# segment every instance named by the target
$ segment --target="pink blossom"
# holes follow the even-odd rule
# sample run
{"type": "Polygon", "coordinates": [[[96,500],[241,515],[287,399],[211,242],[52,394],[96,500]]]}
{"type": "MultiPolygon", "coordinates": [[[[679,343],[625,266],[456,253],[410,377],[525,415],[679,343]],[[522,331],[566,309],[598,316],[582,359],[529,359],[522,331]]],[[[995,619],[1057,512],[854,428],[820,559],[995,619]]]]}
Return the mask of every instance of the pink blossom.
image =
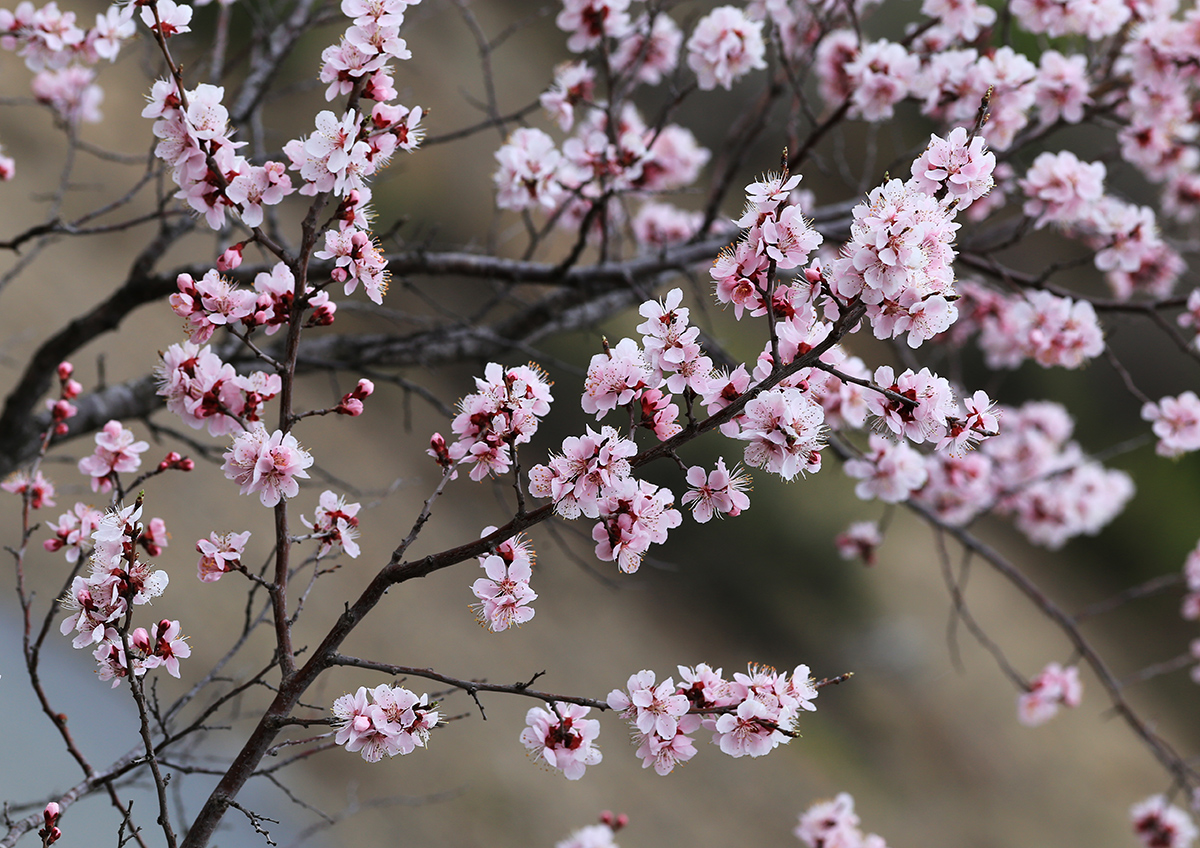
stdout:
{"type": "Polygon", "coordinates": [[[597,558],[603,561],[616,561],[622,573],[635,573],[650,545],[665,543],[668,531],[682,524],[682,516],[674,507],[674,494],[664,487],[657,487],[646,481],[637,481],[632,478],[625,478],[603,492],[597,502],[600,521],[593,527],[592,538],[596,542],[595,551],[597,558]]]}
{"type": "Polygon", "coordinates": [[[1062,668],[1058,663],[1050,663],[1043,670],[1029,685],[1029,691],[1018,697],[1018,718],[1025,726],[1035,726],[1045,723],[1057,713],[1060,704],[1070,707],[1078,707],[1083,693],[1077,667],[1062,668]]]}
{"type": "Polygon", "coordinates": [[[860,459],[847,460],[844,467],[845,473],[849,476],[860,480],[855,489],[856,495],[865,501],[876,498],[888,503],[899,503],[924,484],[928,477],[924,457],[904,442],[895,443],[878,434],[871,434],[869,441],[869,451],[860,459]]]}
{"type": "Polygon", "coordinates": [[[820,451],[823,447],[824,416],[822,408],[795,388],[775,388],[756,397],[746,405],[737,438],[749,442],[744,451],[744,461],[749,465],[778,474],[786,480],[791,480],[800,472],[817,472],[822,464],[820,451]]]}
{"type": "Polygon", "coordinates": [[[78,560],[84,548],[90,540],[91,535],[98,526],[103,517],[103,511],[95,509],[85,504],[77,502],[70,512],[60,515],[57,524],[48,522],[47,526],[55,533],[54,537],[43,542],[44,549],[51,552],[64,549],[67,561],[73,563],[78,560]]]}
{"type": "Polygon", "coordinates": [[[912,164],[912,177],[919,189],[933,195],[944,189],[947,201],[956,200],[958,209],[965,209],[974,201],[986,195],[994,185],[992,174],[996,164],[995,155],[986,149],[983,138],[977,135],[968,142],[967,130],[956,126],[945,139],[933,135],[925,152],[912,164]]]}
{"type": "Polygon", "coordinates": [[[555,70],[554,80],[550,89],[539,96],[539,101],[549,116],[565,132],[570,130],[574,123],[575,117],[574,107],[582,103],[591,103],[594,98],[595,71],[582,61],[562,63],[555,70]]]}
{"type": "Polygon", "coordinates": [[[1040,228],[1049,223],[1069,225],[1077,223],[1103,195],[1103,185],[1106,173],[1103,163],[1083,163],[1070,150],[1057,153],[1044,152],[1037,157],[1019,184],[1029,200],[1024,205],[1024,214],[1037,218],[1035,225],[1040,228]]]}
{"type": "Polygon", "coordinates": [[[55,485],[38,469],[31,477],[26,471],[16,471],[0,484],[0,489],[11,493],[25,496],[27,492],[29,508],[34,509],[39,509],[43,507],[53,507],[57,503],[53,500],[55,493],[55,485]]]}
{"type": "MultiPolygon", "coordinates": [[[[932,295],[952,296],[954,277],[952,263],[956,253],[950,245],[959,226],[952,221],[951,212],[941,206],[935,198],[899,180],[892,180],[869,193],[867,201],[854,207],[851,239],[831,267],[831,283],[836,294],[847,300],[859,298],[874,308],[870,316],[873,322],[893,320],[897,308],[908,311],[932,295]]],[[[908,329],[912,322],[910,317],[903,323],[875,327],[877,337],[895,335],[908,329]]]]}
{"type": "Polygon", "coordinates": [[[275,205],[294,190],[290,178],[285,172],[285,167],[282,163],[270,161],[261,167],[249,165],[231,181],[226,190],[226,195],[231,201],[239,206],[242,219],[246,226],[253,228],[260,226],[263,220],[263,205],[275,205]]]}
{"type": "Polygon", "coordinates": [[[699,21],[687,42],[687,66],[696,73],[700,90],[713,90],[718,84],[729,91],[733,82],[752,70],[765,68],[765,46],[762,35],[762,24],[749,19],[742,10],[732,6],[722,6],[715,9],[699,21]]]}
{"type": "Polygon", "coordinates": [[[430,732],[438,723],[440,716],[426,694],[419,696],[404,688],[381,685],[369,690],[361,686],[354,695],[346,694],[335,700],[331,711],[339,727],[334,740],[351,752],[360,752],[366,762],[379,762],[385,753],[390,757],[409,754],[418,747],[427,747],[430,732]]]}
{"type": "Polygon", "coordinates": [[[651,384],[652,372],[643,353],[634,340],[625,338],[614,347],[592,357],[585,380],[582,406],[584,413],[595,414],[598,421],[607,412],[629,403],[651,384]]]}
{"type": "Polygon", "coordinates": [[[259,422],[254,427],[235,436],[231,446],[225,453],[222,470],[227,478],[238,483],[242,495],[258,493],[263,506],[274,507],[284,498],[296,497],[300,489],[296,478],[306,478],[310,475],[305,470],[313,464],[313,456],[301,448],[293,435],[277,430],[269,434],[259,422]]]}
{"type": "Polygon", "coordinates": [[[216,582],[223,574],[240,568],[242,555],[251,533],[247,531],[240,533],[231,533],[220,536],[214,531],[207,540],[203,539],[197,541],[196,549],[201,555],[198,565],[198,578],[203,582],[216,582]]]}
{"type": "Polygon", "coordinates": [[[604,426],[599,433],[587,428],[584,436],[564,438],[561,455],[552,456],[548,464],[535,466],[530,472],[530,493],[536,498],[554,498],[555,512],[564,518],[573,519],[582,514],[590,518],[598,518],[600,513],[600,500],[611,493],[622,489],[631,472],[629,458],[637,454],[637,445],[632,440],[622,437],[613,427],[604,426]]]}
{"type": "Polygon", "coordinates": [[[719,458],[715,469],[707,474],[702,466],[693,466],[687,470],[686,478],[690,488],[681,499],[681,505],[693,504],[692,513],[696,523],[707,523],[715,514],[719,517],[726,515],[736,516],[749,507],[749,499],[745,492],[749,487],[751,480],[750,475],[736,468],[731,473],[727,470],[723,458],[719,458]]]}
{"type": "Polygon", "coordinates": [[[816,803],[799,816],[799,823],[793,832],[798,839],[810,848],[858,848],[862,838],[859,828],[860,820],[854,809],[854,798],[845,792],[839,794],[833,799],[816,803]]]}
{"type": "Polygon", "coordinates": [[[767,706],[754,698],[747,698],[738,705],[735,712],[721,715],[715,723],[714,741],[724,753],[736,758],[744,756],[758,757],[769,753],[777,743],[772,713],[767,706]]]}
{"type": "Polygon", "coordinates": [[[345,496],[339,496],[332,491],[326,490],[321,495],[311,523],[306,517],[301,516],[302,522],[312,530],[312,536],[319,541],[318,556],[322,557],[339,548],[352,558],[357,558],[360,552],[358,545],[355,540],[359,534],[357,514],[360,508],[360,503],[346,503],[345,496]]]}
{"type": "Polygon", "coordinates": [[[628,13],[629,0],[565,0],[563,7],[556,18],[556,24],[561,30],[572,33],[567,43],[568,49],[577,54],[598,46],[604,38],[621,39],[630,32],[630,21],[628,13]]]}
{"type": "Polygon", "coordinates": [[[715,297],[721,304],[733,304],[735,317],[740,321],[744,309],[755,307],[766,288],[766,273],[770,265],[768,257],[757,251],[756,245],[747,240],[737,242],[732,248],[722,248],[709,273],[715,283],[715,297]]]}
{"type": "Polygon", "coordinates": [[[990,27],[996,20],[995,9],[972,0],[922,0],[921,13],[927,16],[939,18],[941,25],[945,27],[956,37],[967,43],[975,41],[978,37],[982,28],[990,27]]]}
{"type": "Polygon", "coordinates": [[[160,666],[164,667],[171,676],[179,678],[179,660],[190,656],[190,646],[181,633],[181,624],[177,621],[164,619],[152,626],[149,634],[147,655],[143,661],[145,669],[151,669],[160,666]]]}
{"type": "Polygon", "coordinates": [[[906,97],[915,82],[920,65],[919,59],[907,51],[903,45],[883,40],[861,44],[858,55],[845,65],[844,72],[852,89],[850,116],[870,121],[886,120],[892,118],[894,105],[906,97]]]}
{"type": "Polygon", "coordinates": [[[59,70],[45,70],[38,73],[31,83],[32,92],[38,101],[51,106],[61,119],[70,124],[99,122],[102,117],[98,107],[103,99],[103,92],[94,82],[95,70],[77,65],[73,65],[59,70]]]}
{"type": "Polygon", "coordinates": [[[127,429],[118,420],[110,420],[95,436],[96,448],[93,454],[79,461],[78,466],[80,473],[91,477],[92,491],[108,491],[113,485],[108,475],[136,471],[141,465],[141,454],[150,448],[146,441],[136,441],[133,432],[127,429]]]}
{"type": "Polygon", "coordinates": [[[553,768],[560,770],[568,780],[578,780],[584,775],[587,766],[598,764],[602,759],[602,752],[593,745],[600,731],[600,721],[585,718],[591,708],[572,704],[553,702],[548,708],[532,707],[526,715],[526,729],[520,734],[520,740],[531,753],[542,759],[553,768]]]}
{"type": "Polygon", "coordinates": [[[550,210],[560,203],[564,190],[558,179],[558,172],[561,155],[548,135],[542,131],[532,128],[517,128],[494,156],[500,165],[493,178],[497,189],[496,203],[499,208],[517,211],[539,207],[550,210]]]}
{"type": "Polygon", "coordinates": [[[891,366],[880,366],[873,375],[875,384],[905,398],[907,402],[902,402],[879,392],[869,393],[867,403],[869,411],[880,419],[895,434],[918,444],[928,440],[940,439],[946,432],[949,418],[955,415],[957,409],[949,382],[924,368],[915,375],[910,369],[895,377],[891,366]]]}
{"type": "Polygon", "coordinates": [[[1039,73],[1034,81],[1035,99],[1042,126],[1049,126],[1060,120],[1069,123],[1079,123],[1083,119],[1084,109],[1093,103],[1090,97],[1085,55],[1066,56],[1054,50],[1047,50],[1041,54],[1039,61],[1039,73]]]}
{"type": "Polygon", "coordinates": [[[1173,458],[1200,449],[1200,401],[1195,392],[1189,390],[1176,397],[1164,397],[1156,403],[1146,403],[1141,410],[1142,419],[1153,422],[1152,429],[1159,440],[1155,449],[1159,455],[1173,458]]]}
{"type": "Polygon", "coordinates": [[[703,213],[685,211],[666,203],[646,202],[638,211],[631,223],[635,238],[642,244],[654,247],[662,247],[687,241],[696,234],[703,222],[703,213]]]}
{"type": "Polygon", "coordinates": [[[1132,806],[1130,816],[1134,833],[1146,848],[1189,848],[1200,834],[1190,816],[1180,808],[1169,804],[1163,795],[1154,795],[1132,806]]]}
{"type": "MultiPolygon", "coordinates": [[[[475,581],[471,590],[481,603],[473,605],[479,622],[493,632],[501,632],[511,626],[523,624],[532,618],[536,612],[527,605],[538,597],[528,585],[532,574],[533,552],[527,540],[518,537],[500,544],[495,554],[479,558],[486,576],[475,581]]],[[[483,536],[493,531],[495,526],[484,529],[483,536]]]]}
{"type": "Polygon", "coordinates": [[[867,565],[873,565],[876,559],[875,554],[877,548],[881,545],[883,540],[877,523],[870,521],[854,522],[842,533],[836,537],[835,542],[839,556],[844,560],[859,558],[867,565]]]}
{"type": "Polygon", "coordinates": [[[650,670],[644,670],[628,678],[627,691],[615,689],[608,695],[607,702],[610,707],[618,712],[643,734],[654,734],[665,740],[671,740],[678,732],[680,719],[688,713],[691,704],[683,694],[676,694],[674,680],[669,677],[655,685],[656,674],[650,670]]]}
{"type": "Polygon", "coordinates": [[[144,23],[153,31],[159,32],[163,38],[167,38],[190,31],[190,23],[193,12],[192,7],[186,4],[177,4],[172,0],[154,0],[154,2],[142,8],[141,16],[144,23]]]}
{"type": "Polygon", "coordinates": [[[612,67],[619,75],[631,75],[638,82],[653,86],[660,84],[665,77],[675,70],[683,37],[682,31],[672,18],[663,11],[652,17],[644,14],[633,23],[632,31],[620,40],[611,58],[612,67]]]}

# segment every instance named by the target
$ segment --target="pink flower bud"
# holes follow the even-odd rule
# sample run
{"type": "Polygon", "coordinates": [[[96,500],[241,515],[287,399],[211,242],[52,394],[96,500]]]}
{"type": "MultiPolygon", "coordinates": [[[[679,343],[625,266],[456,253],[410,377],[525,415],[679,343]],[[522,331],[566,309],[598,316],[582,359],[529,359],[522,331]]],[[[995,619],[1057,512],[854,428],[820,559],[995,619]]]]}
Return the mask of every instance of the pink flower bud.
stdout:
{"type": "Polygon", "coordinates": [[[54,427],[55,434],[61,436],[66,435],[69,431],[69,427],[64,423],[59,423],[54,427]]]}
{"type": "Polygon", "coordinates": [[[348,275],[346,269],[341,267],[336,267],[331,272],[331,277],[335,282],[344,283],[348,275]]]}
{"type": "Polygon", "coordinates": [[[130,635],[130,644],[144,654],[148,654],[152,653],[152,649],[149,634],[144,628],[138,627],[130,635]]]}
{"type": "Polygon", "coordinates": [[[72,379],[68,379],[63,382],[62,391],[62,397],[67,400],[77,397],[82,392],[82,387],[80,383],[72,379]]]}
{"type": "Polygon", "coordinates": [[[354,394],[361,399],[369,396],[374,392],[374,385],[371,380],[364,378],[359,380],[359,382],[354,394]]]}
{"type": "Polygon", "coordinates": [[[217,267],[219,271],[224,272],[235,269],[241,264],[242,260],[243,243],[237,243],[224,251],[219,257],[217,261],[217,267]]]}
{"type": "Polygon", "coordinates": [[[60,381],[66,381],[73,375],[73,365],[67,361],[62,361],[57,368],[57,373],[60,381]]]}
{"type": "Polygon", "coordinates": [[[51,406],[52,417],[54,421],[59,422],[65,421],[77,414],[78,409],[64,398],[53,403],[51,406]]]}
{"type": "Polygon", "coordinates": [[[47,804],[44,810],[44,820],[47,827],[51,827],[57,823],[61,813],[61,808],[58,803],[52,801],[47,804]]]}

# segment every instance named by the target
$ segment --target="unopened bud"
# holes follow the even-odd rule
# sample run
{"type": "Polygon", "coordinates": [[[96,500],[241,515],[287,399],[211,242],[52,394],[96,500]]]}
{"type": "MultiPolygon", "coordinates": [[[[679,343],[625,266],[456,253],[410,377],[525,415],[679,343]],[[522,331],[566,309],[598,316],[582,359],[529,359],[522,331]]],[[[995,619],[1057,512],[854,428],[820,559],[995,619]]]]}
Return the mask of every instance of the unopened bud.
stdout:
{"type": "Polygon", "coordinates": [[[238,243],[226,249],[219,257],[217,261],[217,265],[218,271],[224,272],[235,269],[241,264],[242,260],[243,243],[238,243]]]}

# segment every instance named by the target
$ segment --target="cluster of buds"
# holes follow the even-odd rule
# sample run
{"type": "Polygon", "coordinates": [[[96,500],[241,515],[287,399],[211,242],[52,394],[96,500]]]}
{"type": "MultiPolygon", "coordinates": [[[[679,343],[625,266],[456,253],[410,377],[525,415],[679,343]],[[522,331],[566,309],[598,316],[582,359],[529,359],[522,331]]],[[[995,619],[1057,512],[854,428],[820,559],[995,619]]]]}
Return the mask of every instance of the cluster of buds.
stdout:
{"type": "Polygon", "coordinates": [[[343,396],[334,411],[339,414],[353,416],[360,416],[363,411],[363,401],[374,392],[374,385],[372,381],[364,378],[360,379],[355,389],[343,396]]]}
{"type": "Polygon", "coordinates": [[[77,414],[78,410],[70,401],[77,397],[82,389],[81,385],[72,378],[73,366],[70,362],[64,361],[56,368],[60,386],[59,398],[55,400],[47,400],[47,406],[51,413],[53,431],[55,435],[64,435],[69,431],[66,421],[77,414]]]}
{"type": "Polygon", "coordinates": [[[43,848],[53,844],[61,837],[62,833],[57,824],[61,815],[61,808],[58,803],[52,801],[47,804],[43,812],[44,827],[38,830],[38,834],[42,841],[43,848]]]}
{"type": "Polygon", "coordinates": [[[160,463],[157,470],[160,472],[173,469],[188,472],[194,470],[196,464],[193,460],[174,451],[170,451],[160,463]]]}

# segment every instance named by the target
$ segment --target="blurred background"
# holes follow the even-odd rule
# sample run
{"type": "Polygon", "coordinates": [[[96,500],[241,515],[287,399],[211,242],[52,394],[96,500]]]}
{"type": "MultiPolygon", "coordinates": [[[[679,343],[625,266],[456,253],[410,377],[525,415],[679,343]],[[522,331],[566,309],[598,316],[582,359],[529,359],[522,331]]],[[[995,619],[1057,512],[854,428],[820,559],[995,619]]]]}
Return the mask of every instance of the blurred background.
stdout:
{"type": "MultiPolygon", "coordinates": [[[[621,719],[602,716],[604,761],[574,783],[532,761],[517,740],[532,700],[482,695],[487,720],[463,694],[446,694],[442,714],[457,718],[432,736],[429,749],[373,765],[341,750],[320,753],[267,780],[252,781],[241,803],[279,822],[267,825],[276,843],[320,845],[549,846],[608,809],[630,815],[622,846],[759,844],[793,846],[796,815],[816,800],[849,791],[865,826],[896,848],[1039,845],[1103,848],[1134,845],[1126,814],[1131,803],[1168,787],[1167,778],[1106,703],[1086,670],[1084,704],[1033,730],[1017,724],[1014,687],[953,617],[931,532],[903,512],[860,502],[830,454],[824,471],[788,485],[756,473],[751,509],[735,520],[683,527],[633,576],[591,555],[590,526],[559,523],[534,528],[536,617],[521,629],[493,635],[477,625],[469,608],[476,567],[468,562],[392,591],[343,649],[357,656],[501,683],[538,679],[544,690],[602,698],[644,667],[675,677],[675,666],[706,662],[731,674],[754,662],[789,669],[805,662],[817,678],[854,671],[852,681],[823,691],[795,741],[764,758],[731,760],[700,737],[697,757],[664,779],[641,769],[621,719]],[[877,566],[840,561],[831,540],[854,519],[890,520],[877,566]]],[[[320,467],[294,502],[293,514],[310,516],[324,487],[361,501],[362,556],[321,579],[299,625],[297,645],[313,645],[404,536],[438,477],[423,448],[449,421],[413,393],[380,382],[361,419],[307,420],[297,433],[320,467]]],[[[1194,457],[1167,463],[1147,443],[1108,461],[1133,473],[1140,494],[1105,532],[1052,554],[1030,546],[1005,523],[983,522],[977,529],[1072,611],[1155,575],[1174,572],[1196,542],[1200,471],[1194,457]]],[[[230,646],[244,619],[245,588],[234,575],[216,584],[196,583],[194,542],[211,532],[253,531],[245,562],[254,566],[270,557],[271,512],[236,493],[215,464],[199,459],[192,475],[157,478],[147,489],[146,515],[165,518],[173,542],[158,562],[172,578],[153,615],[181,619],[193,649],[183,679],[207,669],[230,646]]],[[[399,157],[375,183],[378,233],[403,222],[387,247],[522,250],[524,229],[513,214],[495,214],[491,178],[502,133],[494,130],[399,157]]],[[[0,255],[5,284],[0,312],[0,387],[7,392],[40,341],[112,291],[154,229],[144,226],[97,238],[60,240],[43,250],[0,255]]],[[[431,136],[478,123],[484,89],[475,42],[456,5],[427,0],[409,12],[404,34],[414,58],[395,69],[401,103],[426,107],[431,136]]],[[[41,804],[79,779],[25,683],[11,568],[0,601],[0,710],[14,725],[0,740],[0,799],[41,804]]],[[[1103,360],[1078,373],[1029,366],[997,379],[966,351],[962,379],[1007,403],[1053,397],[1073,411],[1084,450],[1098,453],[1145,432],[1135,403],[1103,360]]],[[[0,186],[0,240],[42,219],[63,167],[65,144],[48,111],[31,101],[24,64],[0,53],[0,142],[17,163],[17,179],[0,186]]],[[[90,656],[52,634],[44,658],[47,689],[98,766],[137,743],[129,692],[96,681],[90,656]]],[[[551,6],[491,0],[468,7],[490,38],[521,21],[492,57],[501,113],[525,106],[550,85],[553,65],[569,58],[551,6]]],[[[872,129],[854,123],[832,134],[803,174],[819,205],[853,199],[920,145],[934,127],[903,107],[895,123],[872,129]],[[847,186],[846,164],[866,182],[847,186]]],[[[635,334],[633,312],[502,358],[509,365],[535,358],[555,379],[556,407],[523,457],[526,468],[588,422],[577,405],[583,370],[601,341],[635,334]]],[[[982,564],[975,564],[966,596],[973,614],[1027,677],[1071,654],[1063,637],[982,564]]],[[[1121,677],[1180,653],[1195,632],[1178,617],[1178,594],[1167,594],[1091,621],[1086,630],[1121,677]]],[[[395,279],[384,310],[372,310],[359,292],[324,332],[409,332],[426,317],[457,313],[495,290],[475,280],[395,279]]],[[[152,44],[144,36],[102,73],[104,122],[80,128],[96,150],[138,154],[152,146],[150,122],[139,117],[150,75],[159,73],[152,44]]],[[[87,347],[74,361],[86,391],[152,370],[159,350],[183,339],[179,321],[162,302],[133,312],[117,333],[87,347]]],[[[448,488],[410,557],[460,544],[513,514],[512,481],[474,483],[464,477],[448,488]]],[[[307,131],[324,101],[315,78],[320,50],[346,25],[340,21],[308,35],[279,78],[264,135],[274,147],[307,131]]],[[[1196,386],[1196,367],[1144,325],[1119,319],[1107,327],[1112,348],[1152,398],[1196,386]]],[[[1195,748],[1195,684],[1179,673],[1127,690],[1131,701],[1184,751],[1195,748]]],[[[762,75],[685,102],[675,118],[713,150],[763,82],[762,75]]],[[[81,214],[128,190],[146,168],[81,151],[64,214],[81,214]]],[[[738,356],[753,356],[763,341],[714,307],[704,272],[680,279],[695,321],[738,356]]],[[[106,799],[94,796],[65,814],[63,848],[110,843],[117,820],[106,799]]],[[[207,734],[194,766],[217,765],[236,752],[269,691],[247,692],[232,722],[207,734]]],[[[90,439],[65,444],[44,467],[58,486],[58,507],[39,517],[50,521],[78,500],[98,503],[72,465],[91,450],[90,439]]],[[[449,406],[470,390],[483,362],[403,374],[449,406]]],[[[40,550],[41,531],[25,563],[41,612],[62,581],[63,558],[40,550]]],[[[320,709],[344,692],[388,681],[375,673],[327,673],[303,700],[320,709]]],[[[172,788],[179,820],[193,816],[217,778],[175,770],[172,788]]],[[[298,408],[335,404],[357,374],[302,380],[298,408]]],[[[197,231],[161,262],[211,261],[229,242],[197,231]]],[[[1035,269],[1068,246],[1045,234],[1008,257],[1015,267],[1035,269]]],[[[214,13],[198,9],[191,40],[178,39],[186,69],[202,61],[214,13]]],[[[709,438],[688,447],[688,464],[740,459],[740,445],[709,438]]],[[[778,162],[782,128],[749,152],[742,184],[778,162]]],[[[140,785],[123,788],[152,845],[156,842],[153,796],[140,785]]],[[[232,678],[254,674],[270,654],[269,633],[260,631],[250,652],[227,667],[232,678]]],[[[262,845],[243,817],[231,810],[214,845],[262,845]]],[[[234,76],[253,16],[236,6],[230,55],[234,76]]],[[[859,334],[847,347],[873,364],[891,360],[890,349],[859,334]]],[[[1086,157],[1112,141],[1085,130],[1060,140],[1086,157]]],[[[19,539],[18,500],[8,497],[0,524],[6,545],[19,539]]],[[[685,30],[707,7],[686,3],[671,13],[685,30]]],[[[1080,291],[1101,294],[1099,276],[1081,272],[1069,282],[1080,291]]],[[[87,23],[105,4],[63,0],[87,23]]],[[[163,436],[145,456],[148,463],[180,445],[163,436]]],[[[894,34],[900,24],[883,11],[867,25],[894,34]]],[[[156,684],[164,701],[184,688],[164,676],[156,684]]],[[[652,468],[651,480],[679,485],[671,468],[652,468]]],[[[642,112],[652,115],[665,94],[648,92],[642,112]]],[[[438,685],[410,679],[409,688],[437,693],[438,685]]],[[[736,215],[742,199],[735,190],[724,211],[736,215]]],[[[141,439],[153,436],[145,423],[129,422],[141,439]]],[[[538,112],[529,121],[560,136],[538,112]]],[[[699,193],[674,200],[699,209],[699,193]]]]}

